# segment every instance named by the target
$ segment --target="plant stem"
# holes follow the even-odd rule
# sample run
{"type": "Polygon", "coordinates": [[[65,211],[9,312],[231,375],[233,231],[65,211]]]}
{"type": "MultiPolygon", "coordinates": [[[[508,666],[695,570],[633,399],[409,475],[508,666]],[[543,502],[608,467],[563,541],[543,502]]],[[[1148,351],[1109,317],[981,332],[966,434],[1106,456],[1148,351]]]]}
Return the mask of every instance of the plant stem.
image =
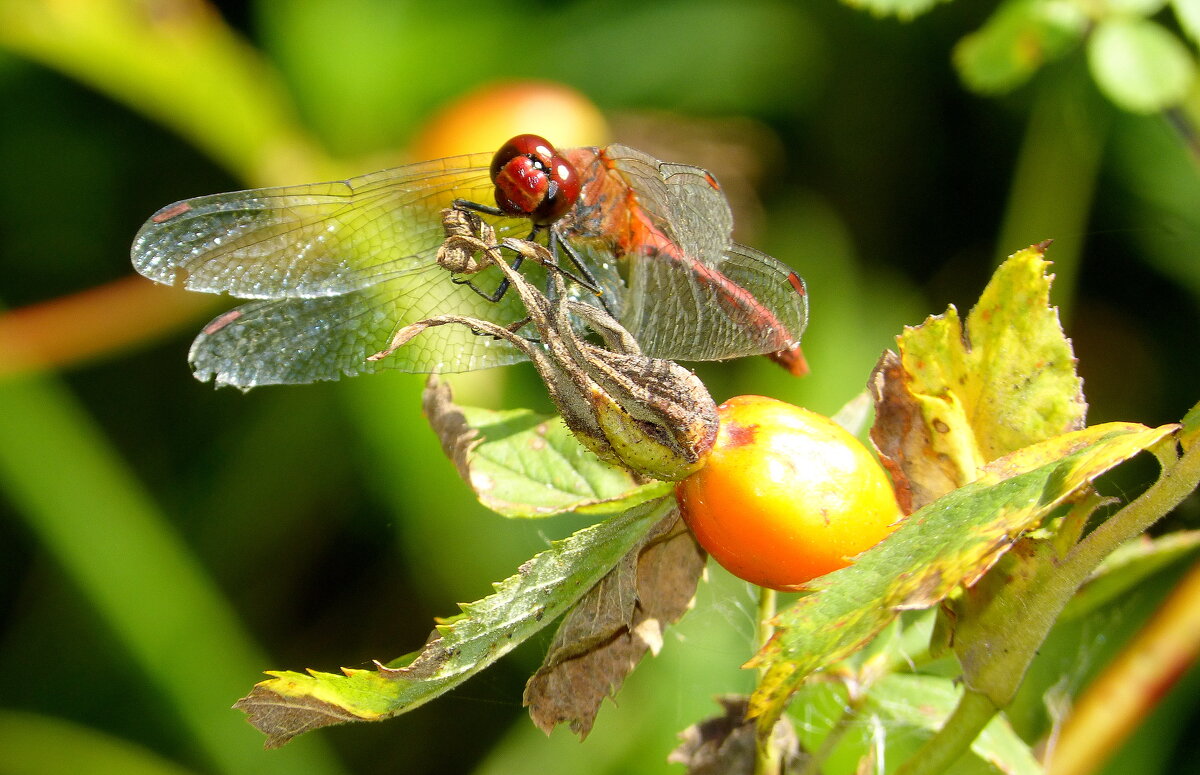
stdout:
{"type": "Polygon", "coordinates": [[[931,738],[908,760],[896,770],[896,775],[942,775],[963,754],[969,749],[971,744],[998,711],[995,705],[982,693],[966,688],[955,709],[938,733],[931,738]]]}
{"type": "Polygon", "coordinates": [[[1064,315],[1068,314],[1075,291],[1088,215],[1092,206],[1100,160],[1113,111],[1093,94],[1086,74],[1075,69],[1049,74],[1040,81],[1018,157],[998,244],[997,260],[1027,245],[1049,238],[1055,239],[1053,254],[1056,276],[1055,291],[1064,315]]]}
{"type": "MultiPolygon", "coordinates": [[[[1011,698],[1022,679],[1029,664],[1063,606],[1101,560],[1124,542],[1140,534],[1190,494],[1200,481],[1200,445],[1195,445],[1173,465],[1165,465],[1159,479],[1139,497],[1121,509],[1074,547],[1058,565],[1043,564],[1034,580],[1026,582],[1025,593],[1020,601],[1006,600],[999,595],[990,609],[980,610],[976,627],[995,627],[1001,619],[1006,621],[1008,630],[1019,635],[1006,640],[973,678],[987,693],[967,687],[956,708],[938,733],[931,738],[897,771],[897,775],[922,775],[942,772],[961,756],[999,708],[991,698],[1011,698]]],[[[960,652],[960,658],[967,662],[980,658],[980,654],[966,655],[960,652]]]]}
{"type": "MultiPolygon", "coordinates": [[[[775,628],[772,623],[776,612],[777,596],[775,590],[760,586],[758,600],[755,652],[759,652],[768,642],[774,633],[775,628]]],[[[773,734],[767,741],[756,746],[754,775],[780,775],[782,762],[773,734]]],[[[759,668],[759,679],[765,674],[767,667],[759,668]]]]}
{"type": "Polygon", "coordinates": [[[1200,444],[1192,446],[1175,464],[1164,469],[1159,479],[1140,496],[1112,516],[1081,541],[1065,558],[1062,567],[1081,566],[1090,573],[1101,560],[1122,544],[1142,533],[1177,505],[1196,488],[1200,480],[1200,444]]]}

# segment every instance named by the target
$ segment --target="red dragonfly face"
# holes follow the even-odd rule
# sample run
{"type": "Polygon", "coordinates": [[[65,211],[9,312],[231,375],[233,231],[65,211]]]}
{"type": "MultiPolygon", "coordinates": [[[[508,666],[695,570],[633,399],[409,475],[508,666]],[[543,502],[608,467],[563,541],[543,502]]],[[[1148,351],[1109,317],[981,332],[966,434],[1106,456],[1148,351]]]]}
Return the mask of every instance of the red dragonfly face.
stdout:
{"type": "MultiPolygon", "coordinates": [[[[715,179],[701,168],[665,163],[623,145],[557,151],[544,139],[525,134],[507,142],[496,154],[476,154],[420,163],[337,182],[246,191],[200,197],[165,206],[141,228],[132,246],[135,269],[155,281],[254,300],[214,319],[193,342],[190,358],[198,378],[241,387],[335,379],[388,367],[415,372],[456,372],[507,364],[524,359],[514,347],[450,325],[431,330],[383,360],[368,361],[400,327],[438,314],[458,314],[508,324],[525,317],[515,293],[492,303],[467,285],[454,283],[434,258],[444,239],[441,211],[457,200],[496,204],[493,223],[498,238],[545,234],[586,268],[601,292],[602,302],[636,338],[648,356],[679,360],[710,360],[769,353],[788,366],[800,363],[798,345],[807,317],[807,299],[801,278],[775,259],[730,241],[732,215],[715,179]]],[[[500,273],[493,267],[471,278],[476,287],[497,288],[500,273]]],[[[522,270],[541,282],[543,267],[526,265],[522,270]]],[[[595,295],[577,287],[577,297],[597,304],[595,295]]]]}

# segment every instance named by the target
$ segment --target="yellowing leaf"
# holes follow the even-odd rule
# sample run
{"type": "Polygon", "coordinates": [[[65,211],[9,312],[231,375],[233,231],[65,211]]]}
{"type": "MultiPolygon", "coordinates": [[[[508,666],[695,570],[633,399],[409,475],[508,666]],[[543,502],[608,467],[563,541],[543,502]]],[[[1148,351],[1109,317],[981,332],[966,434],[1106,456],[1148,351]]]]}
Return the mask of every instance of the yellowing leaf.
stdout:
{"type": "Polygon", "coordinates": [[[877,419],[870,435],[903,491],[912,489],[911,508],[918,508],[956,487],[975,480],[983,464],[1021,448],[1082,427],[1086,409],[1070,343],[1063,334],[1056,309],[1049,305],[1050,280],[1041,244],[1014,254],[998,269],[964,322],[954,307],[905,332],[897,339],[899,354],[885,354],[872,379],[877,405],[877,419]]]}
{"type": "Polygon", "coordinates": [[[1066,434],[1020,450],[987,466],[975,482],[955,490],[907,517],[896,531],[876,547],[860,555],[852,566],[818,578],[809,586],[813,591],[777,617],[778,632],[747,666],[768,668],[751,702],[752,713],[760,717],[760,731],[773,723],[800,682],[810,673],[841,660],[868,642],[902,610],[934,606],[960,587],[977,581],[1012,545],[1021,534],[1039,524],[1047,515],[1087,490],[1092,480],[1116,465],[1168,437],[1178,427],[1173,425],[1152,429],[1129,423],[1112,423],[1066,434]]]}

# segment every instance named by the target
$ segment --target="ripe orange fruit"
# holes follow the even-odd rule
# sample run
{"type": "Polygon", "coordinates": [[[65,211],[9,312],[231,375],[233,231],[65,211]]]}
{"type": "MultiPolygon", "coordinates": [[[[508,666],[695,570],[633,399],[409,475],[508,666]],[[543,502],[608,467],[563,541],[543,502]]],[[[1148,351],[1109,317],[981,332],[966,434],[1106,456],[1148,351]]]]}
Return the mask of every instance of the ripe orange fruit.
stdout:
{"type": "Polygon", "coordinates": [[[685,519],[701,545],[729,572],[754,584],[781,590],[794,590],[808,580],[848,565],[852,557],[876,544],[893,530],[902,515],[887,475],[864,445],[827,417],[780,401],[760,396],[738,396],[717,407],[720,421],[716,443],[703,468],[678,484],[675,492],[685,519]]]}

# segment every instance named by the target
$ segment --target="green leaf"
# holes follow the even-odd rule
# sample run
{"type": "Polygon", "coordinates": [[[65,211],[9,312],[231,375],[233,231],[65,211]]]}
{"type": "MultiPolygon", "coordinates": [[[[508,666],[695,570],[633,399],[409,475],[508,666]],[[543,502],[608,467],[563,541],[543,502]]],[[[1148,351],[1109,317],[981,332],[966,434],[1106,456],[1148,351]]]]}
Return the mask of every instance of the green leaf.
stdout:
{"type": "MultiPolygon", "coordinates": [[[[889,673],[868,684],[856,684],[853,698],[847,690],[845,682],[837,680],[810,682],[800,689],[787,716],[793,720],[804,750],[811,752],[822,751],[826,757],[819,763],[822,775],[854,775],[865,770],[862,765],[867,756],[890,763],[906,760],[945,723],[963,691],[953,678],[919,674],[889,673]],[[840,734],[842,738],[827,750],[831,734],[840,734]]],[[[1034,775],[1042,771],[1030,750],[1003,717],[996,717],[975,740],[970,749],[972,756],[961,759],[952,771],[958,775],[1001,772],[1010,775],[1034,775]]]]}
{"type": "MultiPolygon", "coordinates": [[[[898,725],[912,727],[930,736],[941,727],[956,705],[963,689],[954,679],[927,675],[889,674],[872,686],[868,696],[867,708],[883,721],[885,730],[898,725]]],[[[997,717],[990,722],[972,744],[970,749],[973,754],[1007,775],[1035,775],[1043,771],[1029,748],[1003,717],[997,717]]]]}
{"type": "Polygon", "coordinates": [[[1172,6],[1180,26],[1189,38],[1194,42],[1200,42],[1200,0],[1172,0],[1172,6]]]}
{"type": "Polygon", "coordinates": [[[843,0],[846,4],[869,12],[877,16],[894,16],[903,20],[911,20],[917,16],[927,12],[940,3],[949,0],[843,0]]]}
{"type": "Polygon", "coordinates": [[[557,724],[569,722],[571,729],[583,739],[588,735],[604,698],[614,696],[647,651],[657,654],[661,647],[664,629],[678,620],[691,605],[708,558],[677,512],[674,518],[662,520],[639,544],[564,617],[540,669],[528,680],[523,699],[535,724],[548,735],[557,724]]]}
{"type": "Polygon", "coordinates": [[[1103,13],[1115,15],[1124,15],[1149,17],[1160,11],[1166,4],[1166,0],[1104,0],[1100,5],[1103,13]]]}
{"type": "Polygon", "coordinates": [[[425,412],[446,453],[485,506],[507,517],[543,517],[570,511],[603,515],[614,514],[671,492],[673,484],[655,481],[646,483],[627,470],[606,463],[581,444],[558,416],[541,415],[525,409],[498,411],[454,405],[448,383],[431,379],[422,398],[425,412]]]}
{"type": "Polygon", "coordinates": [[[1178,104],[1184,99],[1193,80],[1195,68],[1191,54],[1179,39],[1158,24],[1144,19],[1116,17],[1101,21],[1089,41],[1088,59],[1093,78],[1108,98],[1125,110],[1138,113],[1153,113],[1178,104]]]}
{"type": "Polygon", "coordinates": [[[1152,429],[1130,423],[1110,423],[1056,437],[999,459],[985,467],[979,480],[949,493],[906,518],[899,528],[879,545],[859,556],[853,565],[811,582],[812,593],[778,616],[775,636],[746,666],[767,668],[751,705],[760,718],[760,731],[775,721],[791,693],[807,675],[840,660],[862,647],[902,610],[926,608],[935,605],[962,586],[971,586],[1006,552],[1016,538],[1089,486],[1094,478],[1173,433],[1176,425],[1152,429]]]}
{"type": "Polygon", "coordinates": [[[300,733],[335,723],[382,720],[406,712],[456,687],[569,610],[625,556],[675,506],[672,499],[663,499],[642,505],[576,533],[526,562],[517,574],[497,584],[495,593],[481,600],[461,606],[463,613],[438,625],[435,636],[419,651],[372,670],[344,668],[341,675],[309,670],[307,674],[288,671],[268,672],[274,677],[260,683],[234,706],[248,713],[250,722],[268,736],[266,747],[279,747],[300,733]]]}
{"type": "Polygon", "coordinates": [[[1123,545],[1104,559],[1096,570],[1066,606],[1058,618],[1060,622],[1085,616],[1137,587],[1141,582],[1163,568],[1195,552],[1200,545],[1200,531],[1193,530],[1167,534],[1156,538],[1143,535],[1139,539],[1123,545]]]}
{"type": "Polygon", "coordinates": [[[92,774],[117,773],[124,775],[194,775],[198,771],[185,768],[142,746],[63,719],[12,710],[0,710],[0,751],[4,751],[0,771],[8,775],[58,775],[71,772],[92,774]]]}
{"type": "Polygon", "coordinates": [[[1061,0],[1011,0],[1002,5],[979,30],[963,38],[954,49],[954,61],[965,84],[976,92],[987,94],[1006,92],[1024,83],[1044,64],[1062,55],[1082,39],[1090,21],[1078,4],[1061,0]]]}
{"type": "Polygon", "coordinates": [[[974,479],[981,465],[1021,448],[1082,427],[1086,408],[1071,346],[1062,331],[1056,309],[1049,304],[1050,282],[1042,244],[1011,255],[997,270],[964,322],[952,305],[944,315],[931,317],[918,327],[908,328],[897,338],[899,357],[886,353],[871,381],[876,394],[877,418],[870,436],[903,487],[911,488],[912,508],[917,508],[974,479]]]}

